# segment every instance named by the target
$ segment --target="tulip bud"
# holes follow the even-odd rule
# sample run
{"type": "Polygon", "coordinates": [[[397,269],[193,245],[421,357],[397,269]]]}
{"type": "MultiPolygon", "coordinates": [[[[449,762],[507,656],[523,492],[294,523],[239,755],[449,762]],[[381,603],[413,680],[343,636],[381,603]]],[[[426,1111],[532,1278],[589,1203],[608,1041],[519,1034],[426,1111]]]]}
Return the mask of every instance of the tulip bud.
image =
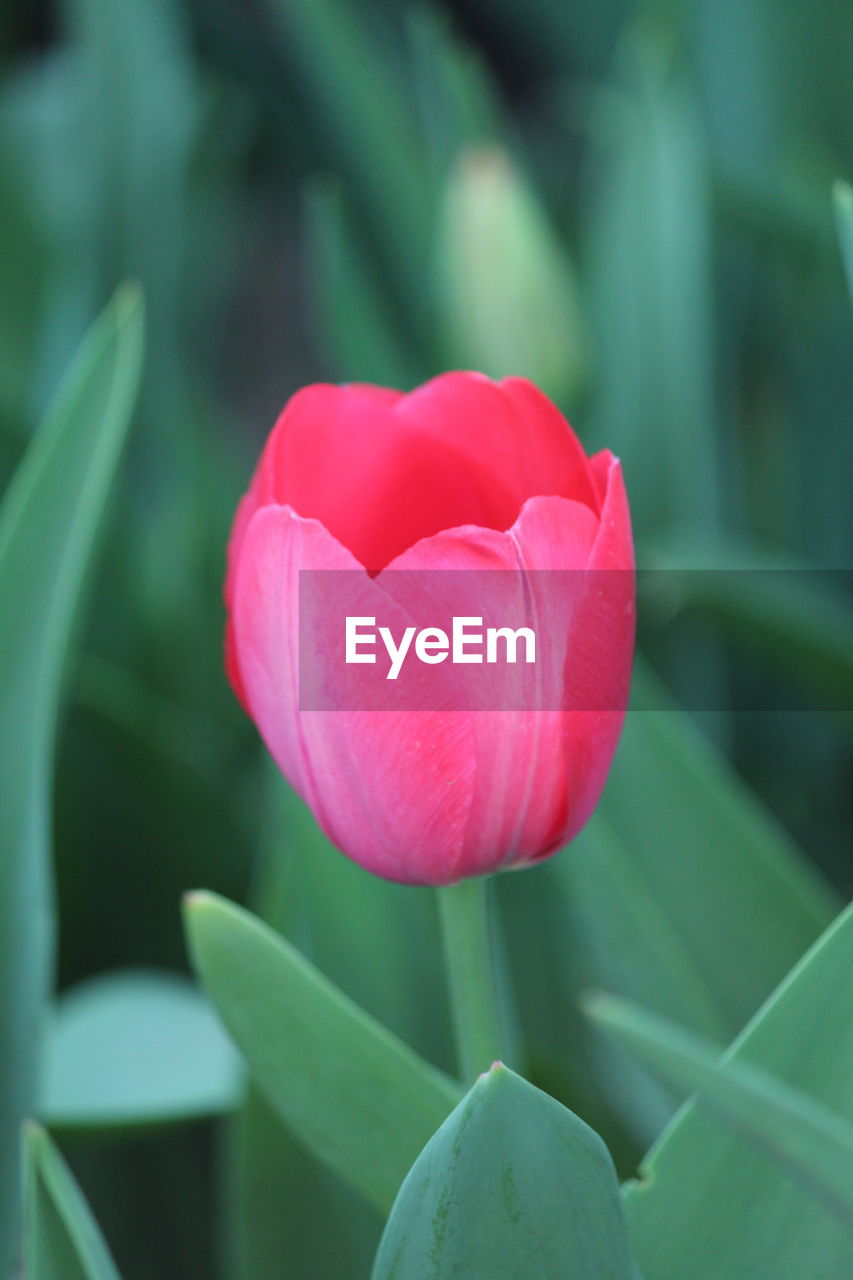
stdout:
{"type": "Polygon", "coordinates": [[[496,383],[480,374],[452,372],[405,395],[367,385],[310,386],[293,397],[280,416],[236,515],[229,545],[227,663],[231,682],[285,776],[309,804],[328,837],[361,866],[392,880],[435,885],[526,864],[555,851],[585,824],[603,788],[627,704],[634,631],[633,545],[620,463],[607,450],[589,459],[562,414],[531,383],[516,377],[496,383]]]}
{"type": "Polygon", "coordinates": [[[438,270],[443,318],[452,344],[447,355],[458,366],[481,369],[494,378],[518,373],[532,380],[557,401],[576,395],[586,373],[586,346],[573,268],[534,192],[506,153],[496,147],[464,150],[452,170],[446,189],[438,255],[438,270]]]}

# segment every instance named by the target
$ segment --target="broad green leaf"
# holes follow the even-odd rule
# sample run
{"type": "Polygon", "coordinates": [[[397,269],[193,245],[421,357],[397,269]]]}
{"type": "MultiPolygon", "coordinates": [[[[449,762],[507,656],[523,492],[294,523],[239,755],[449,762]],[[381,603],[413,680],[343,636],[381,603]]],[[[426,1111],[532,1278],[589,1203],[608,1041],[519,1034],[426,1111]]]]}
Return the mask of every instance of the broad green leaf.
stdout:
{"type": "MultiPolygon", "coordinates": [[[[561,951],[558,970],[572,989],[572,1002],[583,987],[603,984],[648,1003],[712,1037],[727,1035],[728,1027],[676,919],[667,914],[632,855],[632,851],[600,807],[576,841],[555,864],[551,878],[566,933],[572,937],[561,951]]],[[[632,1060],[579,1021],[564,1033],[577,1046],[571,1068],[579,1101],[593,1081],[602,1089],[631,1131],[645,1146],[672,1114],[674,1098],[632,1060]]],[[[552,1016],[561,1023],[575,1022],[555,1011],[552,1016]]]]}
{"type": "MultiPolygon", "coordinates": [[[[311,813],[270,763],[268,769],[268,803],[252,900],[259,917],[283,934],[347,995],[431,1061],[450,1065],[453,1059],[434,892],[386,882],[362,870],[329,844],[311,813]]],[[[253,1088],[232,1125],[225,1166],[228,1241],[234,1275],[242,1280],[277,1280],[281,1257],[289,1257],[301,1280],[320,1280],[345,1271],[366,1276],[381,1233],[382,1219],[293,1136],[283,1120],[253,1088]],[[285,1199],[293,1211],[283,1216],[278,1206],[285,1199]],[[325,1224],[334,1217],[336,1232],[329,1233],[325,1224]]]]}
{"type": "Polygon", "coordinates": [[[45,1131],[32,1123],[25,1130],[25,1157],[27,1192],[26,1215],[26,1280],[119,1280],[119,1275],[94,1218],[70,1170],[45,1131]]]}
{"type": "Polygon", "coordinates": [[[373,1280],[446,1280],[500,1277],[504,1280],[567,1280],[626,1280],[633,1275],[616,1176],[610,1156],[598,1135],[566,1108],[500,1064],[495,1064],[472,1088],[420,1154],[400,1191],[384,1233],[373,1271],[373,1280]]]}
{"type": "Polygon", "coordinates": [[[349,998],[430,1061],[453,1073],[455,1065],[441,936],[435,894],[431,888],[399,885],[372,875],[340,853],[322,832],[309,808],[286,783],[273,763],[267,760],[268,801],[260,859],[252,896],[256,914],[289,942],[349,998]]]}
{"type": "Polygon", "coordinates": [[[112,973],[86,982],[63,995],[50,1022],[45,1048],[40,1116],[51,1125],[78,1128],[122,1127],[184,1120],[225,1111],[234,1105],[241,1092],[239,1061],[212,1008],[192,984],[174,974],[131,970],[112,973]]]}
{"type": "Polygon", "coordinates": [[[637,709],[629,711],[602,807],[637,870],[678,935],[702,983],[713,998],[721,1025],[736,1033],[833,917],[835,906],[833,896],[786,835],[682,712],[673,709],[663,690],[638,665],[634,681],[637,709]]]}
{"type": "Polygon", "coordinates": [[[230,1124],[226,1150],[225,1193],[228,1275],[234,1280],[281,1280],[284,1260],[289,1274],[301,1280],[326,1280],[335,1276],[366,1277],[380,1237],[384,1218],[297,1140],[272,1105],[252,1087],[240,1112],[230,1124]]]}
{"type": "Polygon", "coordinates": [[[3,619],[3,644],[0,653],[0,1044],[0,1277],[8,1275],[14,1255],[20,1199],[18,1125],[33,1108],[38,1049],[50,982],[53,949],[50,856],[50,803],[54,738],[62,676],[77,606],[110,485],[123,443],[138,382],[142,343],[142,308],[137,290],[125,288],[93,328],[15,477],[0,511],[0,615],[3,619]]]}
{"type": "Polygon", "coordinates": [[[833,917],[835,900],[787,836],[685,715],[676,709],[638,660],[635,673],[636,709],[630,709],[601,804],[584,831],[558,856],[520,878],[502,876],[499,886],[519,991],[525,992],[522,1013],[534,1063],[554,1090],[602,1132],[622,1164],[633,1157],[618,1150],[619,1134],[611,1127],[614,1114],[636,1140],[647,1146],[673,1111],[674,1097],[624,1052],[576,1015],[577,996],[585,987],[600,987],[632,999],[712,1039],[729,1043],[833,917]]]}
{"type": "Polygon", "coordinates": [[[848,286],[853,302],[853,189],[849,183],[839,180],[834,184],[833,197],[839,238],[848,286]]]}
{"type": "MultiPolygon", "coordinates": [[[[842,1226],[833,1210],[802,1189],[770,1151],[759,1151],[692,1100],[682,1109],[651,1150],[641,1168],[639,1180],[627,1189],[626,1202],[632,1244],[642,1270],[655,1280],[679,1280],[692,1275],[722,1280],[769,1274],[776,1280],[836,1280],[847,1272],[853,1251],[853,1218],[842,1226]]],[[[840,917],[796,967],[721,1060],[723,1067],[746,1065],[768,1073],[838,1116],[847,1133],[853,1121],[853,983],[853,906],[840,917]]],[[[757,928],[756,947],[765,941],[757,928]]]]}
{"type": "Polygon", "coordinates": [[[582,1002],[587,1013],[645,1063],[683,1092],[697,1092],[699,1103],[720,1116],[756,1148],[770,1154],[778,1165],[800,1180],[808,1192],[832,1209],[843,1223],[853,1222],[853,1125],[799,1091],[791,1088],[765,1071],[735,1060],[723,1064],[721,1048],[630,1002],[602,993],[592,993],[582,1002]]]}
{"type": "Polygon", "coordinates": [[[459,1098],[458,1088],[344,996],[297,951],[251,915],[211,893],[190,894],[186,909],[187,933],[195,968],[247,1062],[255,1082],[305,1144],[381,1209],[387,1209],[417,1153],[459,1098]]]}

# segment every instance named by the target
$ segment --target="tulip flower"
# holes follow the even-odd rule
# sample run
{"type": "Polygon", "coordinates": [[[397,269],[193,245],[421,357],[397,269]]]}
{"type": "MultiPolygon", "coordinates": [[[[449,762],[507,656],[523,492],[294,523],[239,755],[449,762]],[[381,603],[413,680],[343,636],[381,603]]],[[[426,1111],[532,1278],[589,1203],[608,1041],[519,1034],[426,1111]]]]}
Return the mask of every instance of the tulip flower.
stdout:
{"type": "MultiPolygon", "coordinates": [[[[607,450],[588,458],[564,416],[533,384],[516,377],[497,382],[475,373],[448,373],[406,394],[368,385],[310,386],[292,397],[274,427],[233,523],[226,585],[227,667],[233,686],[282,772],[309,805],[328,837],[347,855],[379,876],[402,882],[441,885],[534,862],[556,851],[583,827],[601,794],[618,739],[627,701],[634,632],[633,550],[628,506],[620,463],[607,450]],[[407,627],[409,608],[394,589],[396,572],[470,571],[446,580],[476,584],[493,568],[514,576],[520,597],[532,604],[550,654],[541,705],[456,706],[443,694],[424,704],[404,701],[444,656],[442,689],[463,688],[474,668],[452,667],[454,639],[437,628],[407,627]],[[395,678],[380,682],[398,702],[377,709],[334,700],[343,685],[343,637],[300,629],[300,580],[307,571],[341,573],[352,586],[353,612],[377,626],[348,624],[348,641],[383,658],[377,629],[385,616],[388,652],[396,657],[395,678]],[[325,700],[320,707],[300,700],[300,635],[325,700]],[[542,594],[538,572],[571,574],[574,586],[542,594]]],[[[477,617],[484,610],[463,592],[453,612],[477,617]]],[[[377,666],[357,668],[360,677],[380,672],[377,666]]],[[[511,678],[526,671],[521,653],[511,678]]],[[[490,652],[503,654],[502,637],[490,652]]]]}

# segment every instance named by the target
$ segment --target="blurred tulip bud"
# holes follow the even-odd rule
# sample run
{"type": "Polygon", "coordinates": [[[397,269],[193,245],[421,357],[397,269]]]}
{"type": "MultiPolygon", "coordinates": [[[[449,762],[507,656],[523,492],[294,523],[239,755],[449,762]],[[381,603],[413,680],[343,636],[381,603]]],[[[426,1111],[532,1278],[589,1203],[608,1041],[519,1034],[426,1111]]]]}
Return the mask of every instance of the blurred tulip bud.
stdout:
{"type": "Polygon", "coordinates": [[[456,366],[478,368],[493,377],[516,375],[528,377],[558,402],[576,396],[586,372],[586,342],[572,265],[529,183],[504,151],[494,147],[464,150],[451,173],[446,190],[439,244],[439,282],[442,310],[450,342],[449,358],[456,366]]]}

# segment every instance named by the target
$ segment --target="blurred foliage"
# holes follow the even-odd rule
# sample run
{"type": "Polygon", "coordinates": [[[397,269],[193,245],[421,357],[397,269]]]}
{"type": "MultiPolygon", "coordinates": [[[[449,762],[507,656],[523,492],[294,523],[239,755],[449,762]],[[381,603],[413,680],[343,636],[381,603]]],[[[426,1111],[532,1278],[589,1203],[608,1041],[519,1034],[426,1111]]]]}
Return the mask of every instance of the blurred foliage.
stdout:
{"type": "MultiPolygon", "coordinates": [[[[148,318],[147,356],[131,445],[111,502],[109,533],[90,593],[81,657],[70,671],[54,801],[60,988],[121,967],[185,970],[178,898],[199,883],[255,906],[353,998],[439,1067],[448,1067],[448,1028],[431,897],[370,880],[328,849],[292,801],[270,786],[255,735],[236,705],[221,671],[221,583],[227,527],[263,437],[288,394],[309,380],[367,379],[403,386],[468,361],[542,380],[559,400],[588,449],[612,446],[624,459],[641,564],[751,565],[846,570],[853,545],[853,319],[845,274],[851,263],[850,190],[853,167],[853,30],[847,0],[644,0],[417,3],[329,0],[4,0],[0,27],[0,473],[10,478],[76,346],[122,279],[142,281],[148,318]]],[[[827,921],[834,903],[820,876],[849,891],[850,723],[829,709],[787,710],[845,670],[838,648],[852,607],[829,577],[814,573],[809,592],[761,613],[760,660],[749,665],[718,608],[649,611],[642,648],[659,675],[689,706],[734,707],[747,681],[753,710],[700,717],[717,749],[671,713],[635,713],[602,811],[572,854],[501,885],[506,950],[518,995],[521,1067],[601,1131],[625,1175],[671,1112],[673,1099],[572,1008],[581,985],[593,980],[711,1037],[732,1038],[827,921]],[[796,662],[775,661],[805,634],[796,662]]],[[[244,1275],[266,1280],[284,1249],[302,1276],[325,1276],[369,1255],[378,1224],[359,1221],[348,1192],[288,1137],[272,1150],[270,1117],[254,1097],[224,1145],[210,1123],[131,1136],[61,1135],[125,1278],[244,1275]],[[224,1222],[221,1242],[209,1240],[218,1175],[241,1188],[236,1213],[264,1224],[249,1262],[240,1221],[224,1222]],[[317,1202],[330,1204],[341,1245],[324,1238],[317,1202]],[[289,1219],[269,1208],[277,1193],[297,1206],[289,1219]]],[[[726,600],[726,621],[751,626],[755,601],[726,600]]]]}
{"type": "Polygon", "coordinates": [[[125,440],[138,384],[142,355],[142,305],[137,288],[123,288],[87,337],[6,493],[0,515],[0,602],[4,641],[0,662],[0,1023],[4,1049],[0,1074],[0,1268],[6,1272],[14,1255],[19,1196],[19,1128],[34,1109],[47,1002],[52,994],[55,950],[55,914],[52,893],[53,848],[51,815],[56,731],[63,678],[79,627],[79,610],[110,489],[125,440]]]}

